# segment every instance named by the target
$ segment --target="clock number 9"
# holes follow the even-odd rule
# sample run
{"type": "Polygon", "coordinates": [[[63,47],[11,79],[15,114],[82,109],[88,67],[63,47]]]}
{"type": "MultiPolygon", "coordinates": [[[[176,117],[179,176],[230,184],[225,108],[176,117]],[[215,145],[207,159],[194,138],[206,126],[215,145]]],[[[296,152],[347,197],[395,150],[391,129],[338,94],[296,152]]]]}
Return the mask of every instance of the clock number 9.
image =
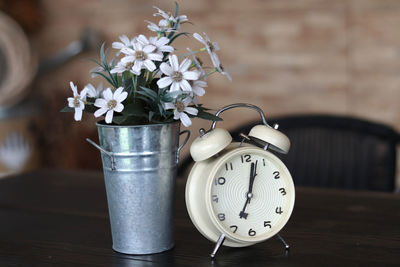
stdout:
{"type": "Polygon", "coordinates": [[[250,236],[255,236],[256,234],[256,232],[252,229],[250,227],[248,234],[250,236]]]}
{"type": "Polygon", "coordinates": [[[220,178],[215,178],[215,183],[214,181],[215,185],[219,185],[217,184],[221,185],[225,184],[226,180],[224,177],[218,177],[220,178]]]}

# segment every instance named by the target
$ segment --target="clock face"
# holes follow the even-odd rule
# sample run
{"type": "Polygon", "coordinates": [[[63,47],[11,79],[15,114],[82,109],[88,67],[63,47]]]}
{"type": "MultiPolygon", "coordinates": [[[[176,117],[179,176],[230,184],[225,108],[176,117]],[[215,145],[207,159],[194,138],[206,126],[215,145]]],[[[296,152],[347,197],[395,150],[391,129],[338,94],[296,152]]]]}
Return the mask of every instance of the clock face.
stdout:
{"type": "Polygon", "coordinates": [[[206,193],[209,196],[208,207],[214,217],[214,221],[217,227],[222,230],[233,239],[239,242],[258,242],[269,238],[278,233],[288,220],[291,214],[294,204],[294,186],[290,173],[281,161],[274,155],[269,152],[253,148],[235,150],[222,157],[211,174],[211,182],[206,193]]]}

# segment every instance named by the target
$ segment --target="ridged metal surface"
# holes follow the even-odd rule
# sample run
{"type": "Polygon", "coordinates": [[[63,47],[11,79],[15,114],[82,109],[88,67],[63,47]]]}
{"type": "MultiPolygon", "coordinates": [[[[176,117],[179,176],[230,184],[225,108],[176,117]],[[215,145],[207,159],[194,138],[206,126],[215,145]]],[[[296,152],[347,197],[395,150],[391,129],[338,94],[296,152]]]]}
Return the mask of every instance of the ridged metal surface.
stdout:
{"type": "Polygon", "coordinates": [[[174,244],[173,239],[173,207],[179,138],[179,123],[174,123],[139,126],[111,126],[97,123],[100,145],[104,150],[112,153],[102,153],[102,158],[113,242],[113,249],[119,252],[129,254],[146,254],[162,252],[172,248],[174,244]],[[114,156],[114,165],[112,162],[114,156]]]}

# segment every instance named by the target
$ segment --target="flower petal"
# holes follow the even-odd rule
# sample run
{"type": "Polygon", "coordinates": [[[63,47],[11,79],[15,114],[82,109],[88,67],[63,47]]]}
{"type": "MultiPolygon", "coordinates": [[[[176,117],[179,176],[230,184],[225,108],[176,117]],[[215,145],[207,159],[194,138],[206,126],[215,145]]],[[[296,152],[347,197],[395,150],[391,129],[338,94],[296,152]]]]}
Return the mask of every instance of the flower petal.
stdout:
{"type": "Polygon", "coordinates": [[[183,112],[180,115],[180,119],[185,127],[187,127],[191,125],[192,123],[188,115],[183,112]]]}
{"type": "Polygon", "coordinates": [[[153,72],[156,68],[155,64],[151,61],[152,60],[146,59],[143,63],[148,70],[152,72],[152,70],[153,72]]]}
{"type": "Polygon", "coordinates": [[[80,108],[75,108],[75,112],[74,117],[75,121],[80,121],[82,117],[82,109],[80,108]]]}
{"type": "Polygon", "coordinates": [[[113,94],[110,88],[108,88],[103,91],[103,96],[104,98],[107,102],[113,99],[113,94]]]}
{"type": "Polygon", "coordinates": [[[186,72],[189,68],[192,62],[190,59],[186,58],[181,62],[181,63],[179,67],[179,71],[183,73],[184,72],[186,72]]]}
{"type": "Polygon", "coordinates": [[[118,112],[122,112],[123,108],[124,110],[124,105],[120,103],[118,103],[116,107],[115,106],[114,111],[118,112]]]}
{"type": "Polygon", "coordinates": [[[180,89],[180,83],[176,82],[173,82],[170,88],[170,92],[179,91],[180,89]]]}
{"type": "Polygon", "coordinates": [[[84,88],[81,93],[81,97],[82,97],[82,93],[84,89],[85,90],[86,88],[87,94],[91,97],[96,97],[97,95],[95,87],[93,85],[89,83],[90,84],[87,84],[84,88]]]}
{"type": "Polygon", "coordinates": [[[154,51],[155,49],[156,51],[156,47],[153,45],[149,44],[149,45],[144,46],[143,51],[144,52],[147,54],[148,54],[154,51]]]}
{"type": "Polygon", "coordinates": [[[162,61],[163,57],[164,56],[156,53],[151,53],[147,55],[147,58],[154,61],[162,61]]]}
{"type": "Polygon", "coordinates": [[[77,86],[74,85],[72,81],[70,81],[70,86],[73,92],[73,96],[76,96],[78,94],[77,91],[77,86]]]}
{"type": "Polygon", "coordinates": [[[180,87],[181,87],[183,91],[192,91],[192,87],[191,86],[187,80],[182,80],[180,83],[180,87]]]}
{"type": "Polygon", "coordinates": [[[165,75],[172,76],[173,72],[174,72],[170,65],[166,63],[162,63],[160,66],[160,69],[165,75]]]}
{"type": "Polygon", "coordinates": [[[173,103],[167,102],[169,103],[164,103],[164,107],[166,110],[171,109],[175,109],[175,105],[173,103]]]}
{"type": "Polygon", "coordinates": [[[172,51],[173,53],[174,49],[172,46],[170,46],[164,45],[166,46],[162,46],[158,48],[158,51],[171,53],[172,51]]]}
{"type": "Polygon", "coordinates": [[[170,55],[169,57],[169,61],[171,66],[174,71],[178,71],[179,69],[179,64],[178,59],[176,55],[170,55]]]}
{"type": "Polygon", "coordinates": [[[108,108],[101,108],[97,110],[94,114],[94,115],[96,118],[102,115],[108,111],[108,108]]]}
{"type": "Polygon", "coordinates": [[[108,103],[105,99],[99,98],[97,99],[96,100],[94,104],[94,106],[101,108],[107,108],[107,103],[108,103]]]}
{"type": "Polygon", "coordinates": [[[200,34],[196,33],[194,33],[193,36],[196,40],[197,38],[197,40],[205,45],[207,45],[205,40],[204,39],[200,34]]]}
{"type": "Polygon", "coordinates": [[[187,107],[183,110],[186,112],[192,115],[196,115],[198,114],[198,110],[195,108],[191,107],[187,107]]]}
{"type": "Polygon", "coordinates": [[[125,46],[128,46],[130,44],[130,40],[129,39],[126,35],[123,35],[119,37],[123,44],[125,44],[125,46]]]}
{"type": "Polygon", "coordinates": [[[142,61],[135,61],[134,65],[131,70],[132,72],[133,73],[137,75],[140,75],[141,70],[143,63],[142,61]]]}
{"type": "Polygon", "coordinates": [[[144,45],[148,45],[149,43],[148,39],[142,34],[141,34],[137,37],[137,41],[143,44],[144,45]]]}
{"type": "Polygon", "coordinates": [[[198,79],[200,75],[199,72],[195,71],[187,71],[183,73],[183,79],[190,80],[196,80],[198,79]]]}
{"type": "Polygon", "coordinates": [[[165,45],[169,43],[170,42],[169,38],[165,37],[160,37],[162,38],[158,39],[155,43],[157,47],[160,47],[165,45]]]}
{"type": "Polygon", "coordinates": [[[116,98],[117,102],[121,103],[122,102],[127,98],[128,94],[127,92],[123,92],[116,98]]]}
{"type": "Polygon", "coordinates": [[[171,77],[167,76],[162,78],[157,81],[157,84],[159,88],[165,88],[169,86],[173,81],[173,79],[171,77]]]}
{"type": "Polygon", "coordinates": [[[112,122],[113,115],[114,111],[112,110],[108,110],[105,118],[105,122],[109,124],[110,123],[112,122]]]}

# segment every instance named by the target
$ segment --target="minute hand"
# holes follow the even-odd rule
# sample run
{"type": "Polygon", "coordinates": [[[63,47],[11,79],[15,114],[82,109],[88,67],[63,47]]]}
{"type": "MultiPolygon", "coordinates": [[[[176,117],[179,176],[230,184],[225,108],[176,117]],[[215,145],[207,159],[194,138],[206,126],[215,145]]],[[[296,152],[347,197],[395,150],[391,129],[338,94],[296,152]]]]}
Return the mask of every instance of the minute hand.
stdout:
{"type": "Polygon", "coordinates": [[[248,213],[245,212],[247,205],[249,204],[252,197],[252,191],[254,180],[257,174],[256,173],[257,162],[256,160],[256,164],[252,163],[251,162],[251,167],[249,181],[249,189],[247,193],[246,200],[246,201],[243,208],[239,214],[239,217],[242,218],[247,219],[248,213]]]}
{"type": "Polygon", "coordinates": [[[253,197],[252,193],[254,181],[256,176],[257,176],[256,169],[257,171],[257,162],[259,161],[256,161],[255,165],[253,162],[253,170],[251,178],[250,176],[249,187],[248,193],[247,195],[248,203],[250,203],[252,197],[253,197]]]}

